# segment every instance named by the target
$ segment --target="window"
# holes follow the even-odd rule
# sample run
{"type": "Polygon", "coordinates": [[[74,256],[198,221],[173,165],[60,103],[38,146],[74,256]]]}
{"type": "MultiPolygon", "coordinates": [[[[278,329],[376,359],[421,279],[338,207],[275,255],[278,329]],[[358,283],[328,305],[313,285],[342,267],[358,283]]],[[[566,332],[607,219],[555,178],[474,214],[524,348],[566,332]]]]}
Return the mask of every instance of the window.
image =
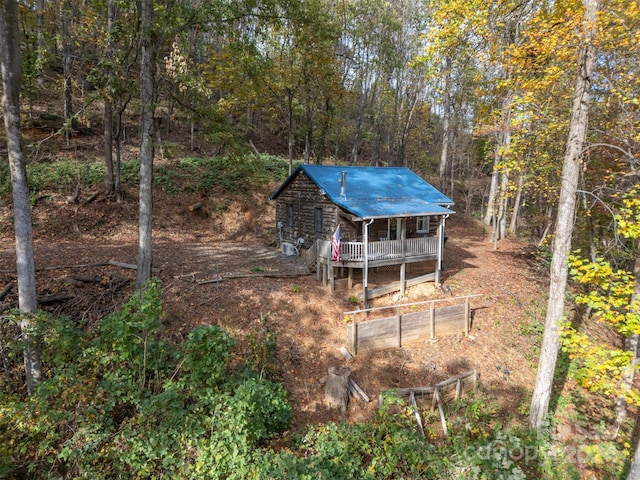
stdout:
{"type": "Polygon", "coordinates": [[[294,209],[293,204],[287,203],[286,206],[286,226],[289,227],[293,227],[294,225],[294,209]]]}
{"type": "Polygon", "coordinates": [[[429,233],[430,227],[430,217],[428,216],[423,216],[421,217],[417,217],[417,225],[416,229],[417,233],[424,234],[425,234],[429,233]]]}
{"type": "Polygon", "coordinates": [[[314,210],[314,229],[315,233],[319,234],[323,233],[323,209],[320,207],[316,207],[314,210]]]}
{"type": "Polygon", "coordinates": [[[400,224],[401,220],[397,218],[392,218],[388,219],[388,236],[387,240],[397,240],[399,237],[400,228],[400,224]]]}

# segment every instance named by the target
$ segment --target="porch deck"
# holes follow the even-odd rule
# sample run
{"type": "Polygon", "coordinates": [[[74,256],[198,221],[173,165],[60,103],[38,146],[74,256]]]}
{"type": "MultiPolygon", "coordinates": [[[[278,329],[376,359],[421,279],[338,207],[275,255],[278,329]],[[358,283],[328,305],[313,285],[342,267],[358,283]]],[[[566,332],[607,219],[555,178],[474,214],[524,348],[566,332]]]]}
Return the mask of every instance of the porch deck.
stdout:
{"type": "MultiPolygon", "coordinates": [[[[418,262],[438,258],[438,237],[429,237],[413,238],[402,240],[390,240],[368,242],[367,256],[368,266],[373,267],[418,262]]],[[[340,253],[339,260],[334,265],[343,267],[364,268],[364,242],[350,241],[342,241],[340,245],[340,253]]],[[[323,262],[327,262],[331,257],[331,241],[321,241],[319,247],[319,256],[323,262]]]]}

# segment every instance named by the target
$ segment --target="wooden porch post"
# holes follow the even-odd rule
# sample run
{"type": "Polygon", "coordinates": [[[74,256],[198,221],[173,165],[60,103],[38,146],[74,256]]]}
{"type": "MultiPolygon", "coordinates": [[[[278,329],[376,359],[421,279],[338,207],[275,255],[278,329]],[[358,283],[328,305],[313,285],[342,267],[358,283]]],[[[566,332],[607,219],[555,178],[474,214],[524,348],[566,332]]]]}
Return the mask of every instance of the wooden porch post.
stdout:
{"type": "Polygon", "coordinates": [[[405,293],[406,283],[406,266],[405,251],[406,229],[406,219],[402,218],[404,219],[399,219],[400,224],[400,234],[401,248],[402,262],[400,266],[400,297],[404,297],[405,293]]]}
{"type": "Polygon", "coordinates": [[[327,263],[328,273],[328,280],[330,292],[332,295],[335,291],[335,274],[334,270],[335,266],[335,261],[334,263],[333,259],[329,259],[327,263]]]}
{"type": "Polygon", "coordinates": [[[435,283],[440,286],[441,282],[441,272],[443,257],[444,231],[444,216],[440,216],[439,221],[437,238],[438,240],[438,247],[436,267],[435,278],[435,283]]]}
{"type": "Polygon", "coordinates": [[[363,220],[363,254],[364,258],[363,279],[363,288],[364,308],[368,310],[368,229],[369,225],[373,222],[373,218],[367,222],[363,220]]]}

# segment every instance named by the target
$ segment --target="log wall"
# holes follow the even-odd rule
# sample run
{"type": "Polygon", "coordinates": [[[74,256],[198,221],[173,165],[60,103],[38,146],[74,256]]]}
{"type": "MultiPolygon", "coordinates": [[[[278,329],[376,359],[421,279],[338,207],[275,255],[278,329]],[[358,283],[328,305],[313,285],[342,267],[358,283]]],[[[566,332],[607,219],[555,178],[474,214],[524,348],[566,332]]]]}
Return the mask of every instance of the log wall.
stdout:
{"type": "Polygon", "coordinates": [[[355,237],[355,225],[340,220],[339,213],[341,209],[331,202],[326,195],[322,195],[317,187],[304,172],[300,172],[276,200],[276,223],[282,222],[282,240],[295,244],[298,238],[304,238],[306,246],[311,246],[318,239],[329,240],[337,228],[337,221],[341,222],[342,238],[355,237]],[[322,226],[322,234],[315,231],[315,208],[322,208],[323,213],[322,226]],[[293,208],[293,226],[287,226],[287,204],[291,204],[293,208]]]}

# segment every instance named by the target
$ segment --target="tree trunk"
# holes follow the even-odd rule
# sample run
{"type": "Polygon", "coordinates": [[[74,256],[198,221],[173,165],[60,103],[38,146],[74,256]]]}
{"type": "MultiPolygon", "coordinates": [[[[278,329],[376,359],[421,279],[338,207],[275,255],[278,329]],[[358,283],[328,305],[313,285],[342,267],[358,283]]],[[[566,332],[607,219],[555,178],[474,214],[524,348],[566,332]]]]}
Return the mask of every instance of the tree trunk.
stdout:
{"type": "Polygon", "coordinates": [[[633,461],[626,480],[640,480],[640,437],[639,435],[635,451],[634,459],[633,461]]]}
{"type": "MultiPolygon", "coordinates": [[[[112,101],[110,91],[105,94],[104,111],[104,155],[105,175],[104,184],[107,195],[113,195],[114,191],[113,148],[113,112],[112,101]]],[[[110,59],[112,55],[112,47],[110,37],[115,17],[115,6],[113,0],[108,0],[107,5],[107,44],[105,50],[105,55],[110,59]]]]}
{"type": "Polygon", "coordinates": [[[506,221],[508,206],[508,195],[509,171],[505,169],[501,174],[499,197],[496,221],[494,228],[494,234],[495,236],[494,241],[503,240],[506,236],[506,221]]]}
{"type": "Polygon", "coordinates": [[[440,190],[444,193],[447,179],[448,154],[450,131],[450,120],[451,100],[450,95],[451,81],[450,79],[451,75],[450,71],[451,67],[451,60],[448,56],[445,60],[445,72],[444,72],[446,80],[445,85],[445,90],[443,93],[443,129],[442,148],[439,169],[440,190]]]}
{"type": "Polygon", "coordinates": [[[572,113],[562,171],[558,211],[556,219],[556,233],[554,241],[550,275],[549,296],[544,333],[536,379],[531,405],[529,423],[531,428],[540,429],[548,410],[552,391],[555,368],[560,345],[559,323],[563,320],[565,294],[568,274],[567,259],[570,252],[575,214],[577,191],[581,167],[580,160],[586,136],[590,99],[591,74],[594,62],[595,48],[593,41],[596,31],[596,16],[599,6],[599,0],[585,0],[584,24],[585,36],[578,56],[577,73],[574,89],[572,113]]]}
{"type": "Polygon", "coordinates": [[[140,75],[141,93],[141,131],[142,135],[140,159],[139,224],[137,271],[136,286],[138,290],[142,289],[147,281],[151,278],[152,256],[152,175],[154,151],[153,144],[154,110],[153,102],[154,80],[153,47],[151,33],[153,6],[153,0],[142,0],[141,15],[141,29],[142,33],[141,50],[141,71],[140,75]]]}
{"type": "MultiPolygon", "coordinates": [[[[640,336],[635,332],[626,340],[626,348],[633,354],[630,364],[622,373],[622,388],[625,393],[633,388],[634,374],[638,364],[637,355],[638,355],[639,339],[640,336]]],[[[637,239],[639,243],[634,266],[634,271],[635,285],[631,300],[632,304],[640,299],[640,239],[637,239]]],[[[625,394],[623,392],[615,401],[614,408],[618,423],[621,424],[627,416],[627,403],[625,394]]]]}
{"type": "Polygon", "coordinates": [[[500,157],[497,149],[494,158],[494,164],[492,174],[488,199],[487,204],[487,209],[484,218],[484,224],[488,226],[492,224],[495,215],[496,209],[496,201],[498,186],[499,175],[497,167],[500,157]]]}
{"type": "Polygon", "coordinates": [[[114,190],[115,196],[117,201],[121,201],[122,197],[121,178],[121,151],[123,127],[123,114],[131,98],[131,95],[129,95],[124,101],[120,98],[116,117],[117,123],[115,131],[114,141],[116,157],[115,167],[114,190]]]}
{"type": "Polygon", "coordinates": [[[114,191],[114,181],[113,158],[113,151],[112,147],[113,143],[113,125],[112,106],[111,101],[107,99],[104,104],[104,155],[105,175],[104,184],[107,195],[112,195],[114,191]]]}
{"type": "Polygon", "coordinates": [[[523,170],[520,174],[518,181],[518,185],[513,207],[510,225],[509,228],[509,233],[516,234],[517,230],[517,224],[520,206],[521,204],[524,186],[524,181],[526,173],[523,170]]]}
{"type": "Polygon", "coordinates": [[[502,102],[501,109],[501,121],[496,136],[496,143],[494,157],[494,162],[488,204],[484,222],[487,226],[493,224],[492,239],[495,242],[505,237],[506,231],[506,215],[508,182],[509,178],[509,171],[503,167],[503,163],[505,154],[510,151],[511,141],[511,119],[512,93],[508,93],[502,102]]]}
{"type": "Polygon", "coordinates": [[[312,112],[310,107],[307,107],[306,112],[306,118],[307,126],[305,136],[305,140],[304,163],[309,165],[312,154],[313,146],[313,117],[312,112]]]}
{"type": "Polygon", "coordinates": [[[44,22],[44,9],[45,7],[44,0],[37,0],[36,7],[36,16],[37,14],[36,26],[37,58],[37,64],[41,67],[39,67],[37,83],[39,89],[44,88],[44,75],[43,71],[46,57],[45,53],[44,22]]]}
{"type": "Polygon", "coordinates": [[[397,157],[396,165],[400,167],[406,166],[405,165],[406,147],[413,116],[419,97],[417,92],[414,97],[410,107],[407,115],[403,123],[403,126],[400,135],[397,157]]]}
{"type": "Polygon", "coordinates": [[[539,240],[537,244],[538,248],[543,246],[545,242],[553,223],[553,218],[552,207],[549,203],[547,206],[545,226],[542,232],[539,240]]]}
{"type": "Polygon", "coordinates": [[[72,92],[72,71],[74,59],[72,44],[72,37],[70,25],[73,17],[73,12],[69,0],[63,1],[61,14],[62,26],[62,33],[61,38],[62,42],[63,86],[63,111],[65,126],[65,136],[68,146],[72,129],[76,127],[76,122],[73,115],[72,92]]]}
{"type": "Polygon", "coordinates": [[[502,241],[506,236],[506,228],[509,200],[508,196],[510,172],[510,168],[506,168],[510,156],[511,144],[511,94],[504,100],[503,111],[503,121],[500,146],[498,150],[502,152],[501,157],[502,169],[497,220],[497,238],[502,241]],[[506,155],[508,161],[504,162],[506,155]]]}
{"type": "Polygon", "coordinates": [[[293,104],[294,96],[292,92],[287,92],[287,108],[288,142],[287,140],[288,148],[288,153],[289,175],[291,175],[293,170],[294,144],[294,113],[293,104]]]}
{"type": "Polygon", "coordinates": [[[21,147],[22,134],[20,120],[20,90],[22,77],[17,5],[15,0],[3,0],[2,5],[3,9],[0,18],[0,40],[2,44],[2,71],[3,89],[2,106],[5,126],[13,196],[13,211],[14,217],[19,308],[25,314],[22,318],[21,325],[23,340],[26,344],[24,359],[27,387],[29,394],[33,392],[34,386],[41,378],[40,358],[38,350],[30,344],[29,332],[30,326],[29,314],[37,310],[37,304],[32,227],[25,161],[21,147]]]}

